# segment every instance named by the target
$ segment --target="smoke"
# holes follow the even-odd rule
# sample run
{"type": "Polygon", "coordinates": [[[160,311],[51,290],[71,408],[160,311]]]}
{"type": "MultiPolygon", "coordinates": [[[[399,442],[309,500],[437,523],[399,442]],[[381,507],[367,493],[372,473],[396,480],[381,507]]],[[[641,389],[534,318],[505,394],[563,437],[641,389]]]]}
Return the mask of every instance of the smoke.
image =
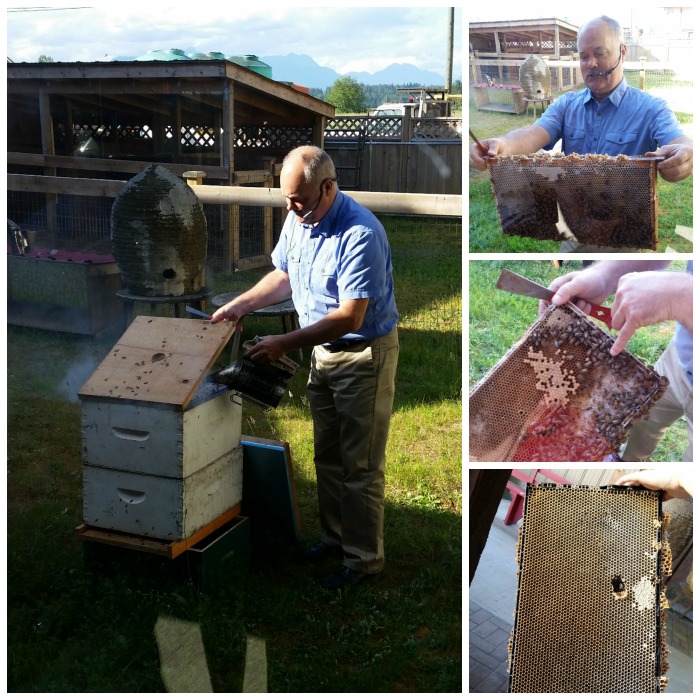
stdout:
{"type": "Polygon", "coordinates": [[[57,393],[62,397],[73,403],[79,403],[78,393],[86,382],[94,372],[102,359],[96,355],[80,358],[72,363],[68,368],[64,377],[57,388],[57,393]]]}

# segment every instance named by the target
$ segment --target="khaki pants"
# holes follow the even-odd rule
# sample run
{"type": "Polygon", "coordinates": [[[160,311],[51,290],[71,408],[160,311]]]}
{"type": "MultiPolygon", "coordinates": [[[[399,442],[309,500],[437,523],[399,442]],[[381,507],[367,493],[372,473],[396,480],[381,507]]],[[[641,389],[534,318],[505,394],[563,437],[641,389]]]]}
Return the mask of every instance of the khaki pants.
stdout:
{"type": "Polygon", "coordinates": [[[630,431],[627,443],[622,454],[622,461],[628,462],[647,461],[652,454],[669,426],[685,414],[688,429],[689,443],[683,457],[683,461],[692,462],[693,428],[693,386],[679,362],[674,338],[668,346],[655,365],[655,371],[669,379],[669,386],[661,399],[654,404],[647,417],[636,423],[630,431]]]}
{"type": "Polygon", "coordinates": [[[314,426],[314,444],[320,517],[326,543],[342,545],[345,567],[365,573],[380,573],[384,563],[383,529],[384,515],[385,453],[394,394],[394,382],[399,350],[397,328],[386,335],[345,351],[331,352],[322,346],[316,346],[313,351],[307,389],[314,426]]]}

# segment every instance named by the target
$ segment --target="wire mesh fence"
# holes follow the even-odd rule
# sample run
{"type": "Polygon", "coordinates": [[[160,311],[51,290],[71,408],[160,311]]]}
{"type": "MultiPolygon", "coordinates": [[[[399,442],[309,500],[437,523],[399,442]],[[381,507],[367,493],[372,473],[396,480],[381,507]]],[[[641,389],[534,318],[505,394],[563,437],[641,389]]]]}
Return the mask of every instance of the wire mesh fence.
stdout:
{"type": "MultiPolygon", "coordinates": [[[[433,334],[444,334],[451,340],[449,354],[456,373],[460,371],[462,311],[461,278],[462,240],[462,220],[458,217],[378,214],[378,217],[386,229],[392,251],[395,291],[403,328],[415,330],[429,337],[433,334]]],[[[91,253],[111,254],[110,217],[113,198],[71,195],[54,195],[9,191],[8,196],[8,216],[24,230],[32,232],[31,243],[36,250],[54,248],[91,253]],[[46,196],[56,196],[56,230],[48,226],[46,196]]],[[[207,287],[214,287],[218,273],[227,273],[222,264],[224,253],[224,205],[204,204],[209,236],[207,258],[207,287]]],[[[264,208],[260,206],[239,206],[238,210],[239,246],[241,258],[260,256],[263,252],[263,230],[264,208]]],[[[273,209],[275,242],[286,212],[282,209],[273,209]]],[[[166,314],[173,311],[163,308],[158,311],[166,314]]]]}
{"type": "MultiPolygon", "coordinates": [[[[694,78],[687,70],[664,63],[659,65],[635,63],[632,67],[624,67],[624,77],[630,86],[641,89],[667,101],[674,111],[693,115],[694,78]]],[[[490,81],[497,85],[505,84],[516,86],[520,84],[517,66],[501,67],[494,65],[479,65],[480,84],[485,84],[490,81]]],[[[575,89],[582,89],[583,83],[576,61],[572,66],[562,68],[561,84],[557,67],[550,66],[551,85],[554,94],[565,91],[569,85],[576,84],[575,89]]],[[[503,101],[510,102],[510,94],[504,94],[503,101]]],[[[497,101],[497,97],[491,97],[491,101],[497,101]]]]}

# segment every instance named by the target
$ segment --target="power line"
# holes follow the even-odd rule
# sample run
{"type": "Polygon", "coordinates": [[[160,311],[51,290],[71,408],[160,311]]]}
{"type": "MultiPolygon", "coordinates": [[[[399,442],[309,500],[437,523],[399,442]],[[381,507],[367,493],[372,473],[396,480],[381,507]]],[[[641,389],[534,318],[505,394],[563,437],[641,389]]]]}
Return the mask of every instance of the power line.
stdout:
{"type": "Polygon", "coordinates": [[[72,10],[87,9],[93,9],[89,6],[69,7],[43,7],[38,7],[16,8],[7,8],[7,13],[33,12],[56,11],[72,10]]]}

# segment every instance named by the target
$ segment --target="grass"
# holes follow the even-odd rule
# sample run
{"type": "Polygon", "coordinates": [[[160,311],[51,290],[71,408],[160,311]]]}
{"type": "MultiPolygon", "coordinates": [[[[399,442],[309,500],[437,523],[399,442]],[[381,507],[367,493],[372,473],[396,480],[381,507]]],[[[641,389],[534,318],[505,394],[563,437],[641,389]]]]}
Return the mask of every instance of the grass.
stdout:
{"type": "MultiPolygon", "coordinates": [[[[82,471],[79,388],[118,337],[96,339],[15,327],[8,327],[8,574],[7,681],[10,692],[164,692],[154,626],[165,615],[199,624],[214,692],[241,692],[247,636],[266,640],[269,692],[457,692],[461,690],[461,281],[460,225],[413,218],[385,217],[394,256],[397,302],[402,316],[399,332],[401,346],[394,416],[388,445],[385,526],[386,567],[381,577],[343,594],[325,592],[287,546],[267,541],[254,548],[251,565],[214,593],[204,594],[160,560],[119,568],[108,576],[84,564],[82,546],[73,533],[82,520],[82,471]]],[[[290,442],[304,542],[314,542],[319,533],[309,411],[304,394],[305,372],[302,367],[290,384],[290,393],[275,410],[266,411],[244,402],[243,433],[290,442]]],[[[209,279],[216,293],[249,286],[261,273],[251,272],[209,279]]],[[[277,320],[249,319],[243,337],[279,331],[277,320]]]]}
{"type": "MultiPolygon", "coordinates": [[[[560,243],[556,241],[540,241],[529,237],[509,236],[502,233],[488,173],[469,169],[469,251],[476,253],[503,253],[528,252],[551,253],[559,251],[560,243]]],[[[693,227],[693,175],[680,182],[670,183],[660,178],[657,179],[658,202],[658,250],[663,252],[669,247],[679,253],[692,253],[692,243],[675,233],[676,225],[693,227]]],[[[533,118],[525,113],[521,114],[497,113],[477,110],[470,100],[469,113],[470,128],[479,139],[506,133],[533,123],[533,118]]],[[[692,115],[677,113],[680,123],[692,123],[692,115]]]]}
{"type": "MultiPolygon", "coordinates": [[[[484,376],[523,335],[538,318],[538,302],[534,299],[495,290],[495,284],[501,269],[505,267],[547,287],[555,277],[582,267],[578,261],[568,263],[564,269],[556,269],[550,261],[494,260],[471,260],[469,266],[469,384],[470,388],[484,376]]],[[[638,358],[648,364],[653,364],[665,349],[675,330],[675,324],[669,321],[654,326],[638,329],[625,348],[638,358]]],[[[651,459],[655,462],[681,461],[687,442],[687,426],[682,418],[670,427],[651,459]]],[[[685,270],[686,262],[679,261],[671,263],[670,269],[685,270]]],[[[613,303],[611,297],[606,305],[613,303]]]]}

